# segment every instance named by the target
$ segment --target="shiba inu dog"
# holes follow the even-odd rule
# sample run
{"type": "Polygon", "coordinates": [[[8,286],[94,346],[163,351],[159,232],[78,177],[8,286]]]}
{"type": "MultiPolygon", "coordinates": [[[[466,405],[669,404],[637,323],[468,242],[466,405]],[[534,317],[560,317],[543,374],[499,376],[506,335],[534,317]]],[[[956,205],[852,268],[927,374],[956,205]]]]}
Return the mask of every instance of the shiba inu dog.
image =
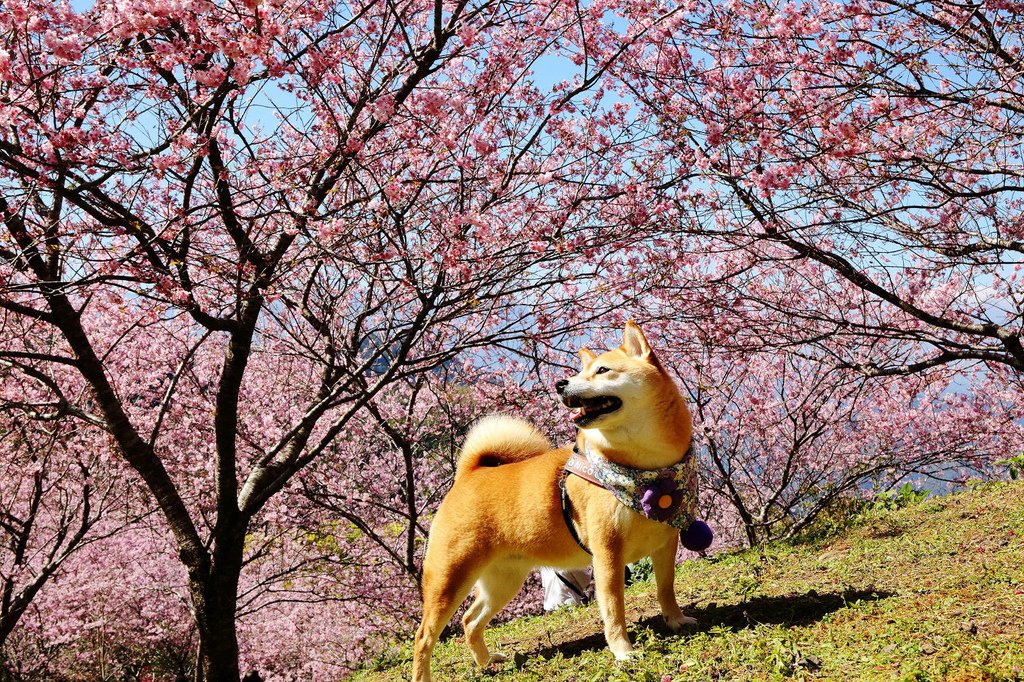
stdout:
{"type": "MultiPolygon", "coordinates": [[[[505,657],[489,652],[482,633],[494,615],[517,594],[530,570],[538,566],[577,568],[593,563],[596,592],[608,647],[619,660],[629,657],[633,649],[627,634],[624,601],[624,565],[649,555],[653,562],[658,600],[665,622],[674,630],[697,621],[682,614],[674,593],[674,564],[680,530],[627,506],[610,490],[564,471],[573,449],[555,449],[532,424],[507,416],[496,415],[483,418],[468,433],[459,458],[454,484],[440,506],[431,528],[422,574],[423,617],[415,637],[413,679],[417,682],[430,681],[430,657],[441,631],[475,584],[476,598],[463,617],[465,639],[477,664],[483,666],[505,657]]],[[[555,385],[579,430],[576,447],[592,462],[645,473],[677,465],[690,455],[691,416],[674,382],[659,363],[639,326],[627,322],[621,346],[598,355],[585,348],[580,351],[581,372],[555,385]]],[[[643,505],[653,498],[653,514],[679,502],[669,494],[646,492],[643,505]]]]}

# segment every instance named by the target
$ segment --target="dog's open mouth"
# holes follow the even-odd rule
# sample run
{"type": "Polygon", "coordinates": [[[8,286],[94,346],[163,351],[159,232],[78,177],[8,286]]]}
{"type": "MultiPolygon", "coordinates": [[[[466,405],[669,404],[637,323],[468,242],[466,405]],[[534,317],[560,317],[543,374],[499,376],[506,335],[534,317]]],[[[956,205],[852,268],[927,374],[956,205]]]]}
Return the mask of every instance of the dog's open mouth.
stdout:
{"type": "Polygon", "coordinates": [[[599,417],[613,412],[619,409],[623,404],[620,398],[612,396],[600,396],[592,398],[583,398],[575,396],[563,396],[563,402],[567,407],[575,408],[571,416],[577,426],[584,426],[594,421],[599,417]]]}

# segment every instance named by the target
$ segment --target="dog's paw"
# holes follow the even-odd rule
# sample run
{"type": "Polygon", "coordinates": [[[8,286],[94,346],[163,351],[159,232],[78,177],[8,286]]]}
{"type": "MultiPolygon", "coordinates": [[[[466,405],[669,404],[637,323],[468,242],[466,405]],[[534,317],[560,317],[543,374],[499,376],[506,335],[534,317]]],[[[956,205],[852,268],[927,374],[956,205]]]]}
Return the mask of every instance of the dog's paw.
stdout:
{"type": "Polygon", "coordinates": [[[694,618],[681,613],[676,616],[671,617],[667,615],[663,617],[666,624],[672,631],[677,632],[685,627],[695,625],[699,622],[694,618]]]}
{"type": "Polygon", "coordinates": [[[632,649],[629,650],[614,652],[613,653],[617,661],[625,661],[633,658],[636,652],[632,649]]]}

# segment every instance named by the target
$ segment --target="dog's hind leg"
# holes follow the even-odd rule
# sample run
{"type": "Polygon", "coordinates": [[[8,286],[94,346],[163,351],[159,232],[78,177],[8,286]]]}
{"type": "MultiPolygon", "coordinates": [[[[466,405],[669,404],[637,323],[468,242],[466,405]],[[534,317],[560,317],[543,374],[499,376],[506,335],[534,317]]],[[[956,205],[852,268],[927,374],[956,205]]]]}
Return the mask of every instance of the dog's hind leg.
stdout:
{"type": "Polygon", "coordinates": [[[677,631],[686,625],[696,624],[696,619],[684,615],[678,605],[674,589],[675,565],[675,560],[678,544],[678,533],[672,532],[669,541],[650,555],[655,575],[658,599],[664,620],[670,629],[677,631]]]}
{"type": "Polygon", "coordinates": [[[477,664],[483,667],[493,662],[504,660],[504,655],[489,653],[482,633],[495,614],[502,608],[517,594],[529,572],[529,568],[518,564],[503,563],[498,561],[486,568],[477,580],[476,587],[476,598],[463,617],[463,622],[467,643],[477,664]]]}
{"type": "Polygon", "coordinates": [[[422,621],[415,635],[412,678],[414,682],[431,682],[430,661],[433,650],[444,627],[448,624],[456,609],[467,596],[476,577],[476,571],[471,570],[468,564],[459,566],[452,562],[437,566],[428,547],[421,584],[424,604],[422,621]]]}

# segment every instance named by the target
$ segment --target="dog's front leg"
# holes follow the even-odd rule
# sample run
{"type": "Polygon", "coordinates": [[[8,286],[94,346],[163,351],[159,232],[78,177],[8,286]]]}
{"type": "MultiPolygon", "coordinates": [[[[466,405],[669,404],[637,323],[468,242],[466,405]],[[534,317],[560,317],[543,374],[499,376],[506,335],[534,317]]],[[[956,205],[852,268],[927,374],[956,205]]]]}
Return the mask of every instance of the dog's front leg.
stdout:
{"type": "Polygon", "coordinates": [[[596,594],[604,624],[606,638],[609,648],[618,660],[628,659],[634,650],[629,639],[626,626],[624,592],[624,573],[625,567],[621,547],[611,542],[609,546],[593,546],[594,558],[594,574],[596,594]]]}
{"type": "Polygon", "coordinates": [[[692,625],[697,623],[696,619],[684,615],[678,605],[674,589],[675,565],[675,560],[678,544],[678,535],[673,529],[670,539],[665,544],[650,555],[654,571],[658,598],[664,620],[670,629],[677,631],[686,625],[692,625]]]}

